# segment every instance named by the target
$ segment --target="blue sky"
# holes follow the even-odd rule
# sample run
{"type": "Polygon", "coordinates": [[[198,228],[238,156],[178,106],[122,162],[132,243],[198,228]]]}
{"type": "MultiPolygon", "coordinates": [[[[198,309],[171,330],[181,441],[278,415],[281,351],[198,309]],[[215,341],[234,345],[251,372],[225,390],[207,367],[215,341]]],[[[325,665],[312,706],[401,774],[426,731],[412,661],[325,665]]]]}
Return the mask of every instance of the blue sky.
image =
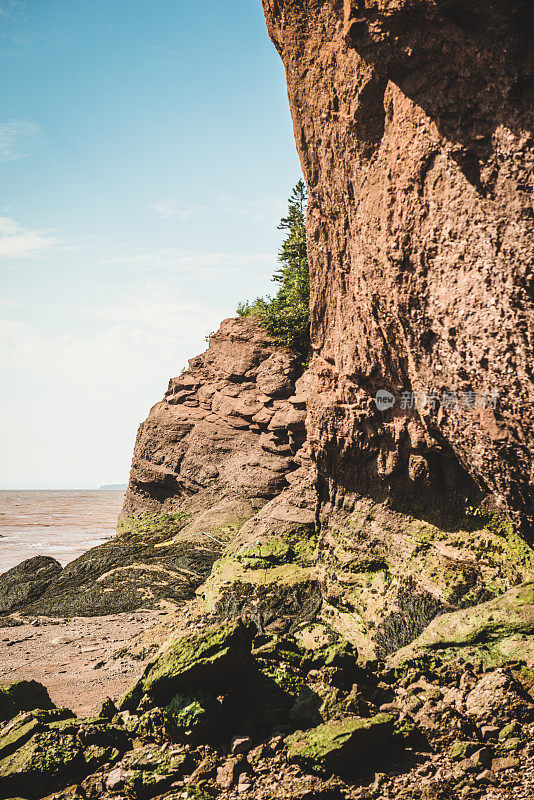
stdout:
{"type": "Polygon", "coordinates": [[[235,311],[237,302],[269,291],[281,234],[276,227],[300,170],[293,139],[282,65],[267,35],[260,0],[192,3],[181,0],[0,0],[0,345],[0,487],[88,487],[127,480],[136,428],[189,358],[205,349],[204,337],[235,311]]]}

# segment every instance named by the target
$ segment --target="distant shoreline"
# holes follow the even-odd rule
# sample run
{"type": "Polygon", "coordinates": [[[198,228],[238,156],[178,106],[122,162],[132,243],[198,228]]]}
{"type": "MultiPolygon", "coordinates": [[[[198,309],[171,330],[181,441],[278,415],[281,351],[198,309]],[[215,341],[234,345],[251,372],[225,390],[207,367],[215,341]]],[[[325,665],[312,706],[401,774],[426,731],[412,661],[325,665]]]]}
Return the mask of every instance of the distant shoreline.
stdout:
{"type": "Polygon", "coordinates": [[[17,486],[15,487],[0,487],[0,492],[88,492],[111,491],[126,491],[127,488],[127,484],[117,484],[115,485],[105,485],[98,487],[66,487],[29,487],[31,488],[17,486]]]}

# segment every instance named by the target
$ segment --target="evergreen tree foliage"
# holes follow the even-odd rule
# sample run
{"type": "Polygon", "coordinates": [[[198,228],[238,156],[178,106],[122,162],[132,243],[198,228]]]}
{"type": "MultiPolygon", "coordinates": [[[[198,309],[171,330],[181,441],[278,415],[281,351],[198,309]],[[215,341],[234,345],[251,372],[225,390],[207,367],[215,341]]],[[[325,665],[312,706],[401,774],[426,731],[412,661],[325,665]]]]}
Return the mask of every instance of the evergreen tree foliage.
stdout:
{"type": "Polygon", "coordinates": [[[307,202],[307,190],[304,182],[301,178],[296,185],[288,202],[288,215],[281,220],[278,229],[286,232],[277,259],[281,265],[271,279],[278,284],[278,290],[274,297],[258,298],[252,303],[247,302],[239,305],[237,311],[240,316],[255,316],[273,337],[276,343],[290,348],[298,354],[304,363],[307,359],[309,348],[309,330],[310,326],[309,305],[309,270],[308,266],[305,223],[307,202]]]}

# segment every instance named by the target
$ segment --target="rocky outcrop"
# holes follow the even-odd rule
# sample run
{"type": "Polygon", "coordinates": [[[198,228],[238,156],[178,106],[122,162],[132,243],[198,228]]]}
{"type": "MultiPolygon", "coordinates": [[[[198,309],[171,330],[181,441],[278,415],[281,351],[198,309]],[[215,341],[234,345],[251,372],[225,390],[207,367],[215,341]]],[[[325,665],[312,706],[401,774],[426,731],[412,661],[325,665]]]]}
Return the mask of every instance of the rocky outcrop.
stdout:
{"type": "Polygon", "coordinates": [[[253,625],[244,625],[240,621],[206,630],[200,635],[195,634],[170,643],[162,655],[147,666],[142,677],[119,703],[119,709],[132,710],[137,708],[142,698],[149,698],[154,705],[166,706],[178,693],[188,691],[222,691],[239,685],[251,662],[250,655],[255,629],[253,625]]]}
{"type": "Polygon", "coordinates": [[[217,333],[210,335],[207,352],[190,360],[188,369],[179,376],[170,380],[164,399],[153,407],[146,421],[140,426],[136,441],[129,484],[121,517],[123,525],[132,517],[186,510],[195,515],[193,530],[220,531],[227,525],[239,525],[287,485],[286,475],[298,467],[297,453],[304,441],[305,399],[295,386],[300,372],[298,361],[290,351],[276,347],[263,329],[251,318],[225,320],[217,333]]]}
{"type": "Polygon", "coordinates": [[[27,615],[64,616],[88,616],[105,615],[145,608],[157,607],[163,599],[179,604],[191,597],[197,588],[210,573],[213,563],[222,554],[221,544],[205,537],[192,537],[184,531],[189,515],[177,513],[138,521],[135,526],[123,527],[115,538],[88,551],[67,565],[47,586],[37,599],[20,606],[18,612],[27,615]]]}
{"type": "Polygon", "coordinates": [[[298,732],[289,737],[287,741],[289,759],[302,765],[311,771],[340,772],[350,776],[351,772],[357,774],[362,762],[372,760],[393,736],[395,717],[390,714],[378,714],[370,718],[348,717],[342,720],[334,720],[321,724],[310,731],[298,732]]]}
{"type": "Polygon", "coordinates": [[[433,2],[429,0],[364,0],[326,3],[321,0],[263,0],[269,31],[285,65],[296,141],[309,190],[308,251],[311,266],[312,386],[308,410],[308,440],[318,469],[323,503],[348,506],[361,493],[400,498],[444,506],[475,491],[467,475],[531,535],[534,501],[532,486],[533,451],[532,310],[530,299],[534,245],[531,197],[534,157],[532,131],[532,7],[523,1],[433,2]],[[373,398],[380,388],[396,396],[396,405],[378,411],[373,398]],[[412,391],[420,407],[411,408],[412,391]]]}
{"type": "MultiPolygon", "coordinates": [[[[414,481],[413,494],[388,492],[377,479],[359,494],[335,488],[335,459],[331,460],[333,497],[326,495],[321,466],[309,460],[304,424],[306,409],[318,401],[312,371],[295,380],[299,368],[290,352],[274,347],[266,333],[251,319],[226,320],[205,353],[191,361],[189,370],[171,381],[165,399],[154,407],[138,433],[129,486],[117,539],[83,556],[65,569],[65,579],[44,595],[44,602],[31,608],[59,612],[76,598],[77,607],[87,597],[86,613],[104,613],[114,600],[113,611],[154,603],[163,598],[179,601],[197,592],[209,612],[224,620],[247,614],[262,632],[291,632],[306,620],[322,619],[353,643],[363,658],[384,657],[412,643],[436,616],[489,601],[534,578],[534,555],[512,524],[493,509],[477,504],[481,495],[451,454],[449,461],[450,492],[425,480],[414,481]],[[454,490],[454,481],[464,475],[466,492],[476,492],[472,506],[454,490]]],[[[355,475],[365,457],[361,452],[354,462],[355,475]]]]}

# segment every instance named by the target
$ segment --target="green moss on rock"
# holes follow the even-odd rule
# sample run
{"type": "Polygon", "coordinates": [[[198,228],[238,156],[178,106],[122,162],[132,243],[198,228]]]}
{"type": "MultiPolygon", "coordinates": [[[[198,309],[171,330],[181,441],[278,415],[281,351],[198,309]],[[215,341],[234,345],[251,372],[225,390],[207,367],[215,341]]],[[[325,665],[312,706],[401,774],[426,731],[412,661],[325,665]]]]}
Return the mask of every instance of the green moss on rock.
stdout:
{"type": "Polygon", "coordinates": [[[289,758],[312,772],[337,772],[341,774],[366,769],[368,765],[367,761],[393,737],[395,718],[392,714],[378,714],[370,718],[351,717],[341,720],[333,720],[306,731],[299,731],[286,738],[287,752],[289,758]]]}
{"type": "Polygon", "coordinates": [[[156,544],[171,539],[179,533],[185,526],[190,518],[189,514],[182,512],[171,514],[161,514],[157,515],[153,514],[125,517],[120,520],[117,527],[117,534],[124,540],[139,539],[146,543],[156,544]]]}
{"type": "Polygon", "coordinates": [[[287,543],[277,539],[268,540],[247,546],[236,553],[235,557],[243,565],[245,569],[269,569],[274,566],[292,562],[294,555],[293,550],[287,543]]]}
{"type": "Polygon", "coordinates": [[[24,714],[18,715],[0,729],[0,759],[13,752],[19,747],[23,745],[35,732],[44,730],[46,724],[55,721],[74,717],[73,713],[67,709],[55,709],[51,710],[35,710],[24,714]]]}
{"type": "Polygon", "coordinates": [[[460,761],[470,756],[477,748],[477,744],[468,741],[456,740],[449,748],[448,754],[451,761],[460,761]]]}
{"type": "Polygon", "coordinates": [[[57,718],[73,712],[59,710],[30,712],[15,718],[0,731],[0,796],[7,797],[19,794],[29,798],[37,798],[61,788],[95,770],[103,763],[115,761],[129,746],[128,736],[123,729],[102,720],[79,720],[71,716],[64,719],[57,718]]]}
{"type": "Polygon", "coordinates": [[[160,747],[153,744],[149,744],[127,753],[121,761],[122,784],[121,791],[130,796],[145,798],[160,794],[168,789],[173,782],[182,777],[188,765],[190,766],[190,756],[178,746],[173,746],[163,753],[160,747]]]}
{"type": "Polygon", "coordinates": [[[200,633],[184,636],[170,643],[166,650],[146,667],[140,679],[120,701],[118,708],[134,710],[144,693],[156,704],[167,705],[176,694],[191,689],[196,691],[206,689],[215,690],[225,688],[239,680],[241,674],[251,663],[251,649],[255,628],[254,624],[239,621],[207,628],[200,633]]]}

